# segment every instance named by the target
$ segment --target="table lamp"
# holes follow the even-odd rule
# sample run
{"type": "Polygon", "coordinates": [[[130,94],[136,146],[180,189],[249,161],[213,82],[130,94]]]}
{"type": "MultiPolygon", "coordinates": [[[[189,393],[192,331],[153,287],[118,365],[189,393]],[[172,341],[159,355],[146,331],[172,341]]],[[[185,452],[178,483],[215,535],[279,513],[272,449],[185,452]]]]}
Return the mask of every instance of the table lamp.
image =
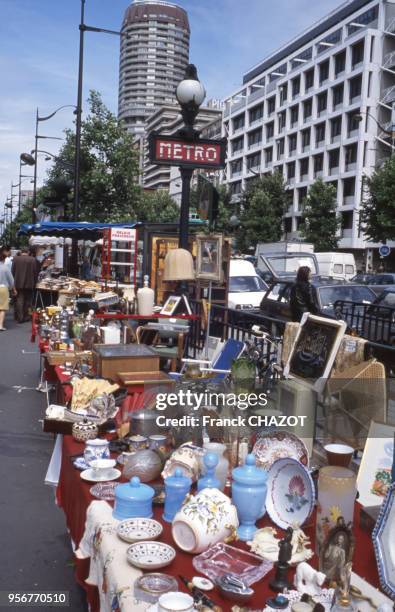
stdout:
{"type": "Polygon", "coordinates": [[[192,254],[185,249],[179,248],[169,250],[165,258],[164,267],[163,281],[188,281],[195,280],[195,274],[192,254]]]}

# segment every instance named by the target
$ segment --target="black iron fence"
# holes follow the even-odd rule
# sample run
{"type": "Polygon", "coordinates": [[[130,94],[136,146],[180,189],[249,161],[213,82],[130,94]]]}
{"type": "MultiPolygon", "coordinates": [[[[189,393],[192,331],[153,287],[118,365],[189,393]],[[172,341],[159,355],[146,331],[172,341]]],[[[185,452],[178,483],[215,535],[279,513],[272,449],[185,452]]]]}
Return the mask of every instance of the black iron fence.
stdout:
{"type": "Polygon", "coordinates": [[[360,336],[374,343],[391,346],[395,345],[395,308],[369,304],[350,302],[352,301],[338,300],[334,306],[337,317],[346,321],[350,329],[354,331],[360,336]]]}

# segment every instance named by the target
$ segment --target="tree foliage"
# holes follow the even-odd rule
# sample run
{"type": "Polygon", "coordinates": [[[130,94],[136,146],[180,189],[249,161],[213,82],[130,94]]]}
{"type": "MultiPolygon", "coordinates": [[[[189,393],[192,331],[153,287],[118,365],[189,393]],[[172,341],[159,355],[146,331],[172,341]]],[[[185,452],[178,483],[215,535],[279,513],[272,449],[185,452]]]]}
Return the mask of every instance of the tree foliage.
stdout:
{"type": "MultiPolygon", "coordinates": [[[[142,193],[138,183],[138,157],[133,145],[133,138],[104,104],[99,93],[91,90],[88,101],[88,116],[82,122],[80,169],[80,210],[79,219],[84,221],[117,222],[136,220],[142,203],[141,199],[142,193]]],[[[66,139],[53,166],[48,175],[48,186],[61,179],[73,185],[74,175],[73,169],[75,146],[75,136],[73,130],[65,130],[66,139]]]]}
{"type": "Polygon", "coordinates": [[[279,172],[258,177],[243,194],[240,203],[240,226],[237,232],[237,245],[242,251],[246,251],[261,242],[275,242],[281,240],[283,229],[283,217],[289,205],[289,195],[286,190],[283,177],[279,172]]]}
{"type": "Polygon", "coordinates": [[[310,187],[306,198],[303,204],[302,219],[300,230],[301,235],[306,241],[314,244],[314,250],[318,252],[331,251],[336,249],[338,245],[338,231],[340,227],[340,220],[336,214],[336,189],[319,178],[310,187]]]}
{"type": "Polygon", "coordinates": [[[147,191],[142,194],[139,205],[139,213],[138,220],[152,222],[161,223],[178,222],[180,214],[180,209],[166,190],[157,190],[155,191],[147,191]]]}
{"type": "Polygon", "coordinates": [[[369,240],[376,242],[384,242],[395,239],[395,156],[393,156],[388,160],[369,177],[366,177],[367,197],[363,200],[360,216],[361,228],[369,240]]]}

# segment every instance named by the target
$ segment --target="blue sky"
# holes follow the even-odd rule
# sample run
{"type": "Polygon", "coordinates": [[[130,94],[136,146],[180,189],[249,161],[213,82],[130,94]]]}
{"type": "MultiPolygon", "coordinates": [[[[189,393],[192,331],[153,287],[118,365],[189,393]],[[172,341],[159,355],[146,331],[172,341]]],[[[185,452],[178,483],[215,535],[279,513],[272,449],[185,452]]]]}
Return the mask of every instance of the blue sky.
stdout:
{"type": "MultiPolygon", "coordinates": [[[[49,114],[62,105],[76,103],[79,34],[80,0],[0,0],[0,211],[11,190],[11,182],[18,183],[19,153],[34,149],[35,112],[38,106],[41,117],[49,114]]],[[[178,4],[188,11],[191,27],[190,61],[197,65],[200,78],[206,87],[208,97],[221,98],[232,92],[241,82],[243,73],[266,56],[339,5],[336,0],[216,0],[178,0],[178,4]]],[[[88,32],[85,36],[84,101],[90,88],[99,90],[109,108],[116,113],[117,107],[119,37],[88,32]]],[[[126,0],[86,0],[86,24],[117,30],[121,25],[124,12],[130,2],[126,0]]],[[[41,134],[60,137],[64,128],[72,124],[73,115],[71,108],[60,111],[51,121],[41,123],[41,134]]],[[[40,148],[56,153],[60,141],[40,140],[40,148]]],[[[38,167],[39,184],[45,176],[48,163],[41,156],[38,167]]],[[[27,178],[22,187],[31,187],[27,178]]]]}

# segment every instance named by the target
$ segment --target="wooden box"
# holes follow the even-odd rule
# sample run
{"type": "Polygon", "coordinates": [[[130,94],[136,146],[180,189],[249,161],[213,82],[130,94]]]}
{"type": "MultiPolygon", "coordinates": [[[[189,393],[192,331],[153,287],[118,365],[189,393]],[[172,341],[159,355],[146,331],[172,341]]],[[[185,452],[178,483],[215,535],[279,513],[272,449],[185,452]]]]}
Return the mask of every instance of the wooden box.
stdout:
{"type": "Polygon", "coordinates": [[[127,345],[115,344],[95,344],[92,351],[93,359],[93,368],[98,376],[116,381],[120,372],[159,372],[159,356],[149,347],[143,344],[131,344],[127,345]]]}

